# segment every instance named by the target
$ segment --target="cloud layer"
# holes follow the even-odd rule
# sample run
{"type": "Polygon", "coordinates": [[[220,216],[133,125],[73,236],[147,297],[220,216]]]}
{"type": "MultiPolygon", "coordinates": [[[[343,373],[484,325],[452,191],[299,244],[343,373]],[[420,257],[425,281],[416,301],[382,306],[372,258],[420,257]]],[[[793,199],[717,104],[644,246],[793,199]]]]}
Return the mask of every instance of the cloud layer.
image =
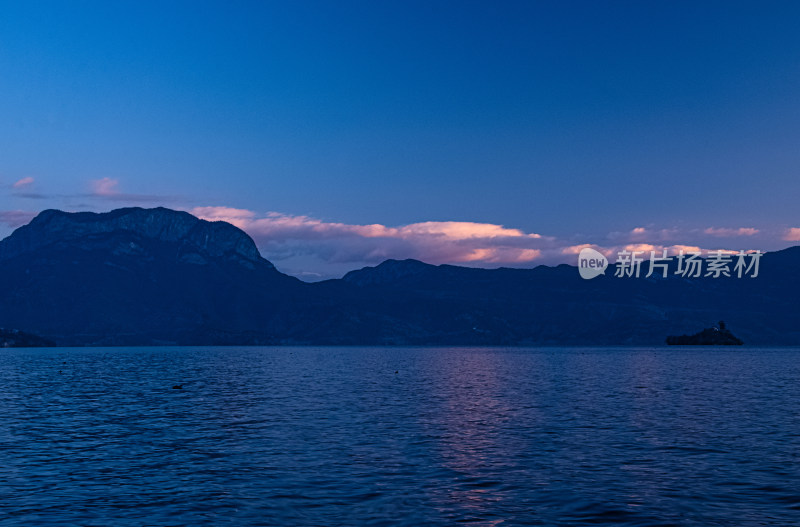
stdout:
{"type": "Polygon", "coordinates": [[[532,266],[542,263],[546,264],[571,263],[582,248],[591,247],[615,261],[618,251],[641,251],[648,258],[652,250],[659,256],[666,250],[671,254],[732,249],[714,241],[720,238],[752,237],[760,231],[753,228],[724,228],[691,229],[691,237],[708,242],[688,245],[679,241],[687,236],[676,229],[657,229],[637,227],[628,232],[610,233],[603,244],[582,244],[494,224],[450,221],[440,222],[424,222],[392,227],[379,224],[358,225],[324,221],[307,216],[296,216],[274,212],[259,214],[249,210],[226,207],[197,207],[189,211],[197,216],[212,221],[227,221],[249,232],[267,259],[279,261],[305,256],[331,263],[375,264],[390,258],[399,259],[412,258],[435,264],[445,263],[486,266],[532,266]]]}
{"type": "Polygon", "coordinates": [[[259,216],[252,211],[223,207],[198,207],[190,210],[194,215],[211,221],[222,220],[240,227],[251,235],[265,254],[277,260],[301,254],[312,254],[325,260],[335,262],[360,262],[375,263],[390,258],[416,258],[432,263],[461,263],[474,262],[497,263],[524,263],[536,260],[551,240],[540,235],[493,224],[449,221],[416,223],[397,227],[390,227],[379,224],[357,225],[323,221],[306,216],[295,216],[272,212],[259,216]]]}

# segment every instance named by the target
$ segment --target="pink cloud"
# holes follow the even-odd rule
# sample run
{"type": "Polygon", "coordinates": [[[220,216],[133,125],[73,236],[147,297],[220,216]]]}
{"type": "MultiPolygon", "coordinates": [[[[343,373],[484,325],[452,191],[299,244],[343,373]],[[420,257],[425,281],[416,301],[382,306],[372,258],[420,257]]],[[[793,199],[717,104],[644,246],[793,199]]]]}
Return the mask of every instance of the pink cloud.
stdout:
{"type": "Polygon", "coordinates": [[[508,229],[500,225],[469,222],[450,222],[428,222],[412,224],[396,229],[397,233],[401,236],[417,236],[422,235],[441,236],[445,238],[462,240],[475,239],[487,239],[511,237],[538,239],[541,235],[533,233],[527,234],[517,229],[508,229]]]}
{"type": "Polygon", "coordinates": [[[13,184],[11,188],[18,189],[24,188],[28,186],[29,186],[34,183],[34,178],[32,177],[25,177],[21,179],[20,179],[13,184]]]}
{"type": "Polygon", "coordinates": [[[736,229],[732,228],[720,228],[708,227],[703,232],[708,235],[719,237],[752,236],[761,232],[757,229],[753,228],[740,228],[736,229]]]}
{"type": "Polygon", "coordinates": [[[656,246],[649,244],[639,243],[641,244],[632,244],[626,245],[623,249],[627,251],[632,252],[636,251],[650,253],[648,252],[656,250],[656,246]]]}
{"type": "Polygon", "coordinates": [[[676,239],[679,234],[678,229],[674,228],[667,228],[657,229],[650,227],[636,227],[627,232],[612,232],[608,234],[607,238],[614,243],[626,242],[631,243],[660,241],[661,242],[668,242],[676,239]]]}
{"type": "Polygon", "coordinates": [[[671,249],[678,252],[682,251],[686,254],[691,253],[702,252],[702,250],[699,246],[679,245],[672,245],[671,249]]]}
{"type": "Polygon", "coordinates": [[[35,217],[38,213],[18,210],[12,210],[8,211],[0,211],[0,223],[4,224],[8,227],[15,228],[28,223],[35,217]]]}
{"type": "Polygon", "coordinates": [[[605,247],[594,244],[580,244],[578,245],[571,245],[559,248],[557,251],[550,251],[551,257],[547,260],[553,263],[564,263],[564,262],[572,264],[583,249],[588,248],[594,249],[602,254],[610,260],[614,257],[616,257],[617,252],[623,249],[622,247],[605,247]],[[558,253],[563,257],[559,260],[554,260],[558,253]]]}
{"type": "Polygon", "coordinates": [[[119,184],[118,180],[107,177],[96,180],[91,180],[90,185],[92,195],[102,197],[111,197],[120,194],[117,188],[119,184]]]}
{"type": "Polygon", "coordinates": [[[787,241],[800,241],[800,228],[788,228],[783,238],[783,239],[787,241]]]}
{"type": "Polygon", "coordinates": [[[108,177],[89,181],[90,192],[88,197],[123,203],[149,206],[169,204],[177,205],[185,200],[174,196],[147,194],[139,194],[124,192],[119,190],[120,180],[108,177]]]}
{"type": "Polygon", "coordinates": [[[191,210],[193,215],[211,221],[226,221],[233,224],[233,220],[244,219],[248,220],[254,217],[255,213],[249,210],[226,207],[197,207],[191,210]]]}
{"type": "Polygon", "coordinates": [[[519,263],[532,262],[542,255],[541,245],[548,241],[540,235],[493,224],[470,222],[423,222],[394,227],[377,224],[358,225],[324,221],[306,216],[295,216],[272,212],[260,216],[248,210],[225,207],[198,207],[189,211],[199,217],[213,221],[226,221],[240,227],[252,236],[270,258],[292,257],[299,253],[314,254],[324,259],[339,262],[376,262],[391,258],[415,258],[432,263],[519,263]]]}

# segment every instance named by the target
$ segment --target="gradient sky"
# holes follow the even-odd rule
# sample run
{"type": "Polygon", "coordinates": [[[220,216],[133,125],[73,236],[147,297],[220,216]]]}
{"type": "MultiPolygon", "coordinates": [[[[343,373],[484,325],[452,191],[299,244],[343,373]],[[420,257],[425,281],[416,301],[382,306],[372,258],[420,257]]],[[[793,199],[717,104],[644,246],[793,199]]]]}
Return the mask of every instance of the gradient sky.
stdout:
{"type": "Polygon", "coordinates": [[[3,237],[43,208],[104,211],[123,206],[168,206],[235,223],[253,235],[264,255],[282,270],[308,278],[333,276],[390,257],[486,266],[525,266],[574,260],[575,249],[587,243],[609,251],[628,245],[773,250],[800,242],[800,34],[800,2],[345,2],[25,2],[0,0],[0,231],[3,237]]]}

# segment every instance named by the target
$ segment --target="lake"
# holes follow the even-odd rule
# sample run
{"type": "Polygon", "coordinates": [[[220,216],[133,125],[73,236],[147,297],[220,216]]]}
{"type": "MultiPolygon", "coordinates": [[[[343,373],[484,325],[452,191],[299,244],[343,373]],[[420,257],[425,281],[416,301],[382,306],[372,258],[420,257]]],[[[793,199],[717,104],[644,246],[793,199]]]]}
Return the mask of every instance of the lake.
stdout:
{"type": "Polygon", "coordinates": [[[5,525],[441,525],[799,525],[800,520],[800,349],[708,348],[299,348],[248,347],[162,348],[0,349],[0,524],[5,525]]]}

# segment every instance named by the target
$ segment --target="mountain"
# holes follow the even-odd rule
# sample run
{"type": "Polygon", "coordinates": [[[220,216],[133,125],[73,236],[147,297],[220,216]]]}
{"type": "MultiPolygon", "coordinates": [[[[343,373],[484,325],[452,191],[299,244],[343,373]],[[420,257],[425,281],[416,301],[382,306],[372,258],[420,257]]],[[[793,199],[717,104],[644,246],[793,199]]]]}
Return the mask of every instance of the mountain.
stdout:
{"type": "Polygon", "coordinates": [[[242,231],[227,223],[202,221],[187,213],[163,209],[127,208],[103,214],[45,211],[0,243],[0,287],[5,293],[0,309],[2,326],[28,330],[53,338],[60,344],[130,344],[168,342],[196,343],[269,341],[269,323],[282,305],[305,289],[304,283],[278,272],[271,263],[261,257],[253,241],[242,231]]]}
{"type": "Polygon", "coordinates": [[[612,271],[591,280],[582,280],[574,266],[490,270],[392,260],[346,274],[342,279],[309,284],[283,274],[260,255],[251,237],[228,223],[203,221],[187,213],[164,209],[125,208],[102,214],[47,210],[0,242],[0,290],[5,292],[0,308],[0,327],[13,328],[47,337],[62,345],[232,344],[446,344],[469,345],[565,344],[576,345],[623,344],[661,345],[667,335],[684,333],[722,319],[748,344],[800,344],[800,328],[797,305],[800,282],[794,270],[800,266],[800,246],[763,255],[758,278],[680,278],[671,273],[668,278],[615,278],[612,271]]]}
{"type": "Polygon", "coordinates": [[[29,334],[15,329],[13,330],[7,330],[0,327],[0,348],[19,347],[51,347],[56,346],[54,342],[35,335],[29,334]]]}
{"type": "MultiPolygon", "coordinates": [[[[725,319],[747,344],[800,344],[800,315],[796,300],[800,294],[800,276],[794,271],[800,264],[800,246],[762,255],[759,277],[684,278],[675,275],[675,260],[670,266],[667,278],[655,275],[645,279],[646,265],[640,278],[616,278],[612,269],[592,280],[581,279],[575,267],[563,264],[556,267],[539,266],[532,269],[476,269],[445,265],[434,266],[411,260],[385,262],[377,266],[347,273],[343,280],[382,297],[388,305],[385,310],[398,315],[413,306],[437,327],[460,320],[471,323],[475,340],[501,344],[661,344],[667,335],[683,333],[725,319]]],[[[462,325],[460,339],[466,337],[466,328],[462,325]]]]}

